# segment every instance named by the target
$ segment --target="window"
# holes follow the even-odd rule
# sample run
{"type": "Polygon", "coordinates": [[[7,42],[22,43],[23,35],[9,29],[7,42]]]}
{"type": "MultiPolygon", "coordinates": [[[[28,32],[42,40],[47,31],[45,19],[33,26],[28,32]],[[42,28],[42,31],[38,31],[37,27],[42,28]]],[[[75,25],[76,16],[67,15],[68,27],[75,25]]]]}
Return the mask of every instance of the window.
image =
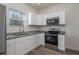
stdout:
{"type": "Polygon", "coordinates": [[[25,14],[15,10],[11,9],[9,9],[9,21],[10,21],[9,25],[12,26],[24,26],[26,18],[26,15],[25,14]]]}

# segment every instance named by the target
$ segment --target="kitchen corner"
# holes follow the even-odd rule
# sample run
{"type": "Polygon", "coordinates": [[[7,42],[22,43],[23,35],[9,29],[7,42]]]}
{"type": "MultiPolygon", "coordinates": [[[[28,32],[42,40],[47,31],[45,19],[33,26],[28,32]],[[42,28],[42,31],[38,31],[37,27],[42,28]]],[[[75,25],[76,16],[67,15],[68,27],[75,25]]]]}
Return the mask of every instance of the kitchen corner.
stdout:
{"type": "MultiPolygon", "coordinates": [[[[10,27],[18,27],[18,31],[17,29],[18,32],[14,32],[10,33],[7,34],[7,53],[8,55],[12,54],[13,55],[22,54],[26,54],[31,51],[35,48],[41,45],[42,46],[46,47],[47,48],[49,47],[45,45],[48,44],[52,46],[57,46],[57,49],[54,49],[58,51],[60,48],[61,52],[62,50],[65,51],[65,43],[64,45],[65,38],[62,38],[64,39],[63,42],[64,43],[61,43],[62,39],[60,40],[60,37],[63,37],[59,35],[62,34],[62,30],[60,33],[61,28],[60,30],[57,30],[57,28],[47,28],[50,30],[42,30],[42,27],[48,26],[46,27],[53,26],[58,26],[63,27],[61,26],[62,24],[64,28],[65,24],[65,16],[64,18],[65,14],[65,11],[61,11],[50,14],[48,14],[44,15],[32,12],[29,12],[26,14],[22,12],[20,12],[16,10],[12,9],[8,9],[9,16],[8,20],[9,22],[7,26],[8,27],[10,28],[10,27]],[[26,28],[26,19],[28,19],[27,24],[27,25],[29,28],[29,29],[27,32],[25,28],[26,28]],[[55,35],[57,36],[52,36],[55,35]],[[32,28],[34,29],[31,29],[32,28]],[[50,32],[52,33],[49,33],[50,32]],[[46,34],[47,33],[49,34],[46,34]]],[[[11,28],[11,32],[13,29],[11,28]]]]}
{"type": "Polygon", "coordinates": [[[0,19],[3,19],[1,20],[0,21],[0,29],[1,27],[0,34],[1,32],[0,38],[1,36],[0,43],[1,41],[0,52],[1,54],[5,54],[6,52],[6,55],[28,55],[31,51],[31,55],[33,51],[33,55],[44,54],[42,55],[49,54],[47,55],[51,54],[53,54],[51,55],[56,54],[57,56],[58,52],[62,54],[66,54],[67,48],[71,49],[72,50],[79,50],[78,43],[79,42],[78,37],[79,39],[78,33],[79,35],[78,30],[78,25],[77,23],[79,22],[77,18],[79,17],[77,16],[76,16],[79,11],[78,12],[79,7],[77,5],[79,4],[58,4],[58,3],[55,5],[48,3],[42,3],[39,5],[38,6],[35,2],[34,5],[30,3],[19,3],[21,4],[17,3],[13,3],[15,4],[11,3],[12,4],[7,3],[8,4],[3,3],[1,4],[0,5],[0,19]],[[47,7],[48,5],[52,5],[48,7],[51,7],[49,8],[47,7]],[[32,6],[36,5],[35,8],[32,6]],[[45,8],[46,5],[46,8],[46,9],[42,9],[44,8],[45,8]],[[41,10],[41,7],[44,7],[42,8],[41,10]],[[38,9],[36,8],[40,8],[40,9],[38,9]],[[76,21],[74,20],[75,18],[76,20],[76,21]],[[77,28],[76,30],[74,29],[77,28]],[[6,15],[6,19],[5,17],[6,15]],[[39,7],[36,7],[37,6],[39,7]],[[78,10],[75,10],[76,9],[78,10]]]}
{"type": "Polygon", "coordinates": [[[37,47],[41,45],[42,46],[44,46],[45,45],[44,40],[44,32],[42,31],[26,31],[28,32],[20,33],[11,33],[7,35],[7,54],[10,55],[10,54],[15,55],[15,54],[22,55],[23,53],[23,55],[28,53],[37,47]],[[13,49],[14,49],[14,50],[13,51],[13,49]],[[15,52],[16,51],[18,52],[15,52]]]}

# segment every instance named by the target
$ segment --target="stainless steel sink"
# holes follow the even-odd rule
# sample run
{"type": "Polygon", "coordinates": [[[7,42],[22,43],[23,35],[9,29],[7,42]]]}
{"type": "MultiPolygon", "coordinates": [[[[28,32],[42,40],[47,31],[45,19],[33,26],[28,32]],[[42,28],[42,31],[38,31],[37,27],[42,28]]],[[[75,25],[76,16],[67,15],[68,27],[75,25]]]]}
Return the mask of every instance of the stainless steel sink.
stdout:
{"type": "Polygon", "coordinates": [[[17,36],[21,36],[26,35],[31,35],[35,33],[17,33],[13,35],[17,36]]]}
{"type": "Polygon", "coordinates": [[[17,34],[12,34],[16,36],[25,35],[25,33],[15,33],[17,34]]]}
{"type": "Polygon", "coordinates": [[[18,32],[20,33],[11,34],[14,36],[26,36],[24,35],[28,36],[26,35],[32,35],[38,32],[18,32]]]}

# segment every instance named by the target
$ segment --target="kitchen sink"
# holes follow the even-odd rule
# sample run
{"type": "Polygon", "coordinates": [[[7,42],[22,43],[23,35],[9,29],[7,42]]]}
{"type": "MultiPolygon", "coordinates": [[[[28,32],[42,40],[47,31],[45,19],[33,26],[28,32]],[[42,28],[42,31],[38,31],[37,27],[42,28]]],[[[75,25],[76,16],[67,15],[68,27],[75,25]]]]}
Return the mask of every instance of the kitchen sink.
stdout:
{"type": "Polygon", "coordinates": [[[31,35],[35,33],[17,33],[13,35],[17,36],[21,36],[26,35],[31,35]]]}
{"type": "Polygon", "coordinates": [[[17,33],[13,35],[16,35],[14,36],[26,35],[26,33],[17,33]]]}

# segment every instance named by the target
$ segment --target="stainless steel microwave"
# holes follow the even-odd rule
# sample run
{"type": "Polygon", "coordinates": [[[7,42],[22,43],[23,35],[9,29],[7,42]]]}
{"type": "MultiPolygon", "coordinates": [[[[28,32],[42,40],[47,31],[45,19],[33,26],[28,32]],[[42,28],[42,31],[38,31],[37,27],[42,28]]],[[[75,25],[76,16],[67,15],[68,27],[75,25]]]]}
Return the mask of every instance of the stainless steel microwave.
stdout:
{"type": "Polygon", "coordinates": [[[47,25],[59,25],[59,17],[54,17],[46,19],[47,21],[47,25]]]}

